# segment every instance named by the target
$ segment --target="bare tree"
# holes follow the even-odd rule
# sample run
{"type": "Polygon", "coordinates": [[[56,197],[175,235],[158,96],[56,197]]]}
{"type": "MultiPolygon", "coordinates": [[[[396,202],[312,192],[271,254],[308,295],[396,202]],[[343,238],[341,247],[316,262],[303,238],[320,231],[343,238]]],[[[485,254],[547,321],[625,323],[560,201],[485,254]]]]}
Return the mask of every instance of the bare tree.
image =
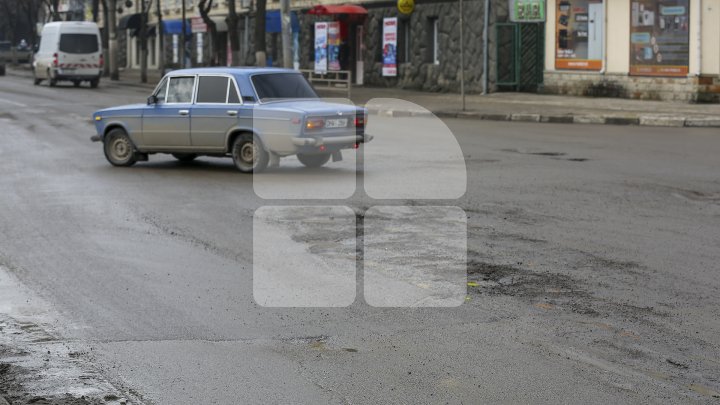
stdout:
{"type": "Polygon", "coordinates": [[[158,69],[161,75],[164,75],[165,69],[165,41],[163,20],[161,6],[162,1],[158,0],[156,3],[156,10],[158,19],[157,30],[157,34],[159,43],[158,49],[159,47],[158,58],[158,69]]]}
{"type": "Polygon", "coordinates": [[[217,44],[218,40],[217,35],[217,29],[216,24],[209,16],[209,12],[212,7],[213,0],[199,0],[198,5],[198,9],[201,16],[203,20],[207,26],[210,37],[211,65],[219,65],[219,50],[217,44]]]}
{"type": "MultiPolygon", "coordinates": [[[[6,38],[10,41],[12,45],[15,45],[16,41],[16,35],[18,18],[16,4],[9,0],[0,0],[0,13],[2,14],[2,18],[0,21],[2,24],[2,30],[6,38]]],[[[15,47],[11,45],[12,59],[12,64],[17,64],[17,54],[15,51],[15,47]]]]}
{"type": "Polygon", "coordinates": [[[239,19],[237,13],[235,0],[228,0],[228,16],[226,20],[228,28],[228,39],[230,43],[232,65],[236,66],[240,65],[240,42],[238,26],[239,26],[239,19]]]}
{"type": "Polygon", "coordinates": [[[38,11],[42,5],[42,0],[27,0],[25,1],[20,1],[20,7],[17,11],[22,13],[22,18],[27,25],[28,25],[31,37],[30,38],[30,43],[34,45],[37,44],[38,35],[36,28],[38,21],[38,11]]]}
{"type": "Polygon", "coordinates": [[[266,0],[256,0],[255,25],[255,43],[256,65],[261,67],[266,65],[266,0]]]}
{"type": "Polygon", "coordinates": [[[47,9],[47,16],[49,21],[59,21],[61,20],[59,12],[59,0],[43,0],[43,4],[44,3],[47,9]]]}
{"type": "Polygon", "coordinates": [[[103,11],[103,21],[104,27],[102,31],[102,36],[101,38],[102,42],[103,54],[105,58],[103,69],[103,76],[108,77],[110,74],[109,51],[109,30],[110,32],[109,15],[110,11],[108,8],[108,0],[101,0],[102,7],[103,11]]]}

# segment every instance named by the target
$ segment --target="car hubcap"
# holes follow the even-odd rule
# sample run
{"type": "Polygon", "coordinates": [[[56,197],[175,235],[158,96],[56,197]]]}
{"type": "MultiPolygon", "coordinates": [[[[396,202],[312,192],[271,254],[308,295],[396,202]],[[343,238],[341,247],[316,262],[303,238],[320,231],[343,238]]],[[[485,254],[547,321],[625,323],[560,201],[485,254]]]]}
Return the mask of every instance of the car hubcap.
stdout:
{"type": "Polygon", "coordinates": [[[254,166],[256,161],[257,153],[255,145],[251,142],[247,142],[241,146],[240,153],[240,157],[242,161],[250,165],[254,166]]]}
{"type": "Polygon", "coordinates": [[[120,161],[125,160],[129,157],[130,153],[130,148],[128,142],[124,139],[120,138],[115,140],[114,141],[111,147],[111,149],[115,159],[120,160],[120,161]]]}

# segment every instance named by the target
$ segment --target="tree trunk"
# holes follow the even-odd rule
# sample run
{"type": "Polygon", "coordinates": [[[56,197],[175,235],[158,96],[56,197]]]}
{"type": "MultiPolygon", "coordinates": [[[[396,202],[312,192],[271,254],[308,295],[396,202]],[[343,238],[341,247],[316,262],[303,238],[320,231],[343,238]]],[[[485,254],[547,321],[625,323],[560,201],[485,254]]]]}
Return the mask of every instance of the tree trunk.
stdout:
{"type": "MultiPolygon", "coordinates": [[[[142,5],[141,14],[140,33],[139,37],[140,47],[140,79],[141,83],[147,83],[148,79],[147,76],[148,62],[147,58],[148,54],[147,43],[147,29],[148,11],[149,7],[145,9],[145,5],[142,5]]],[[[144,0],[140,0],[143,2],[144,4],[144,0]]]]}
{"type": "Polygon", "coordinates": [[[262,67],[266,66],[266,28],[265,24],[266,12],[266,0],[257,0],[256,3],[255,28],[255,45],[256,65],[262,67]]]}
{"type": "Polygon", "coordinates": [[[161,4],[162,0],[158,0],[157,3],[158,25],[156,30],[158,38],[159,51],[157,56],[158,58],[158,69],[160,72],[161,76],[164,75],[165,67],[165,57],[164,28],[162,16],[161,4]]]}
{"type": "Polygon", "coordinates": [[[200,0],[198,4],[198,9],[202,18],[206,25],[208,30],[210,41],[209,39],[210,44],[211,58],[210,65],[215,66],[219,65],[219,52],[218,45],[217,28],[215,22],[209,17],[208,13],[212,6],[213,0],[200,0]]]}
{"type": "Polygon", "coordinates": [[[110,74],[109,51],[109,16],[108,5],[107,0],[101,0],[103,9],[103,22],[104,26],[102,32],[102,42],[103,54],[105,58],[103,69],[103,76],[107,78],[110,74]]]}
{"type": "Polygon", "coordinates": [[[281,21],[282,41],[282,45],[283,67],[288,68],[293,68],[292,41],[292,26],[291,21],[290,0],[281,0],[281,21]]]}
{"type": "Polygon", "coordinates": [[[117,41],[117,29],[116,18],[117,0],[107,0],[109,5],[108,16],[109,17],[107,23],[109,31],[109,54],[110,78],[115,81],[119,80],[119,51],[117,41]]]}
{"type": "Polygon", "coordinates": [[[228,31],[227,35],[230,42],[230,48],[232,56],[231,61],[232,66],[240,66],[240,41],[238,27],[238,17],[236,9],[235,0],[229,0],[228,5],[228,14],[227,21],[228,31]]]}

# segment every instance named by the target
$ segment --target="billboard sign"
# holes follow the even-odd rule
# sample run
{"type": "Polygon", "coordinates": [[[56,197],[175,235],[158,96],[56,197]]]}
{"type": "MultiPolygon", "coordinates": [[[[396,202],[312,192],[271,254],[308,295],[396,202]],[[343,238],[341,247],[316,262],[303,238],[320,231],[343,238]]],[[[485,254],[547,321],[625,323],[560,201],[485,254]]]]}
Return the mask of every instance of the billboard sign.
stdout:
{"type": "Polygon", "coordinates": [[[315,58],[314,69],[316,73],[326,73],[328,69],[327,47],[328,43],[328,22],[316,22],[315,25],[315,44],[314,42],[315,58]]]}
{"type": "Polygon", "coordinates": [[[392,77],[397,76],[397,32],[398,18],[385,18],[383,21],[383,39],[382,62],[383,60],[382,75],[385,76],[392,77]]]}
{"type": "Polygon", "coordinates": [[[667,0],[660,2],[656,0],[632,0],[631,5],[630,51],[630,74],[642,76],[687,76],[689,72],[689,0],[667,0]]]}

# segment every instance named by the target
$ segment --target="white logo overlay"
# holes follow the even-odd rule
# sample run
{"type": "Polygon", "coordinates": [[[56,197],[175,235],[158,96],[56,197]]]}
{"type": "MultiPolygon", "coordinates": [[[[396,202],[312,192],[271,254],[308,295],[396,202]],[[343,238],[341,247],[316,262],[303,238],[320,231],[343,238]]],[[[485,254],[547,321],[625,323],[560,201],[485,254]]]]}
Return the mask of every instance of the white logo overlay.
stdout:
{"type": "Polygon", "coordinates": [[[326,99],[321,102],[286,103],[254,113],[252,126],[260,149],[271,150],[268,170],[253,175],[253,190],[266,204],[255,211],[253,222],[253,296],[258,305],[269,307],[346,307],[360,301],[374,307],[456,307],[464,302],[467,292],[467,217],[464,210],[453,204],[466,193],[467,177],[464,156],[455,136],[441,120],[421,106],[399,99],[372,99],[364,107],[356,107],[348,100],[326,99]],[[298,118],[287,116],[294,111],[298,118]]]}

